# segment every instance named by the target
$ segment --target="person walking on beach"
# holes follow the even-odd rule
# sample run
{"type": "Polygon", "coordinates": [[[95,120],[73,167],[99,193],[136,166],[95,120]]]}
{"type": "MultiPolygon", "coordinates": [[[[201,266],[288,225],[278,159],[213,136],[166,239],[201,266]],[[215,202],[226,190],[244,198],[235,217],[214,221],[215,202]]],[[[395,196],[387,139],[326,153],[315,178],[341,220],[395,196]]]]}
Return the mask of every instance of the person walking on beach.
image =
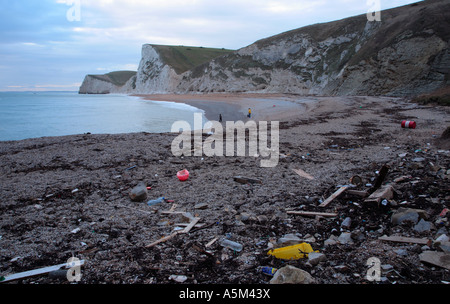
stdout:
{"type": "Polygon", "coordinates": [[[248,116],[247,114],[248,118],[251,118],[251,108],[248,108],[248,116]]]}
{"type": "Polygon", "coordinates": [[[222,122],[222,114],[219,114],[219,122],[222,122]]]}

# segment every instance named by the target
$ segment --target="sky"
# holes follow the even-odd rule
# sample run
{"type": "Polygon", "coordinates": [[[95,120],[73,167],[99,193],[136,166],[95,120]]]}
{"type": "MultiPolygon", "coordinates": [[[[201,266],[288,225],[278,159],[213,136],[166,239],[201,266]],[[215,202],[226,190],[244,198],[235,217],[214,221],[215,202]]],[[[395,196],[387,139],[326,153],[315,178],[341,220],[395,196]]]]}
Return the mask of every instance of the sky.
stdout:
{"type": "Polygon", "coordinates": [[[418,2],[417,0],[260,0],[60,0],[0,0],[0,91],[77,91],[86,74],[102,74],[119,70],[137,70],[141,55],[142,45],[148,43],[153,44],[199,46],[232,49],[239,49],[262,39],[290,30],[313,24],[337,20],[366,13],[379,5],[381,10],[418,2]]]}

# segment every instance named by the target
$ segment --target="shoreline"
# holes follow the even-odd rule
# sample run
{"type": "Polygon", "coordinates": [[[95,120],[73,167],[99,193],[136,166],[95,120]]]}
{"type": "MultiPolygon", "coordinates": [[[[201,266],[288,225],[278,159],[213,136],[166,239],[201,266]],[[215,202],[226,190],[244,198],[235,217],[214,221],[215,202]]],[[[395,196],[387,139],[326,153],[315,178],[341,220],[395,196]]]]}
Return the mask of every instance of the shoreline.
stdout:
{"type": "Polygon", "coordinates": [[[145,100],[156,101],[164,101],[182,103],[198,108],[204,111],[206,117],[210,120],[219,120],[219,114],[222,114],[222,121],[238,121],[240,120],[245,121],[250,119],[246,116],[250,107],[252,111],[252,115],[251,119],[257,121],[270,121],[274,120],[285,121],[297,118],[309,110],[311,102],[318,98],[302,97],[284,94],[270,94],[248,93],[239,94],[221,93],[210,93],[208,94],[195,95],[187,94],[132,94],[131,96],[139,97],[145,100]]]}

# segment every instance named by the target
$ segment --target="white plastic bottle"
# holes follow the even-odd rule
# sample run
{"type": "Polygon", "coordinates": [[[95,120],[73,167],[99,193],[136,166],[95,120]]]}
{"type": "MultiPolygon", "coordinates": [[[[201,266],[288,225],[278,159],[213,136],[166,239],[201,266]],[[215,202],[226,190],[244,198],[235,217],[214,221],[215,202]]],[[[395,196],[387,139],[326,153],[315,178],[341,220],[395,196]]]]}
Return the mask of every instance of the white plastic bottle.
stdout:
{"type": "Polygon", "coordinates": [[[226,239],[222,239],[220,242],[220,244],[221,246],[229,248],[238,252],[240,252],[243,248],[242,244],[226,239]]]}

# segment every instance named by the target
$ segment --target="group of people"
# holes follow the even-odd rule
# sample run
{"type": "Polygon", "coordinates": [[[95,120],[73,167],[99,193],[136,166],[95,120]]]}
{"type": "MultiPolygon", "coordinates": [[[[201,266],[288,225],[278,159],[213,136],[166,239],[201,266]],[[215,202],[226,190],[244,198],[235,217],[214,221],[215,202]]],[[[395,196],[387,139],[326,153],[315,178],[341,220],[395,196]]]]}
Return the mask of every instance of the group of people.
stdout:
{"type": "MultiPolygon", "coordinates": [[[[250,118],[251,118],[251,108],[248,108],[248,112],[247,117],[250,118]]],[[[219,122],[222,122],[222,114],[219,114],[219,122]]]]}

